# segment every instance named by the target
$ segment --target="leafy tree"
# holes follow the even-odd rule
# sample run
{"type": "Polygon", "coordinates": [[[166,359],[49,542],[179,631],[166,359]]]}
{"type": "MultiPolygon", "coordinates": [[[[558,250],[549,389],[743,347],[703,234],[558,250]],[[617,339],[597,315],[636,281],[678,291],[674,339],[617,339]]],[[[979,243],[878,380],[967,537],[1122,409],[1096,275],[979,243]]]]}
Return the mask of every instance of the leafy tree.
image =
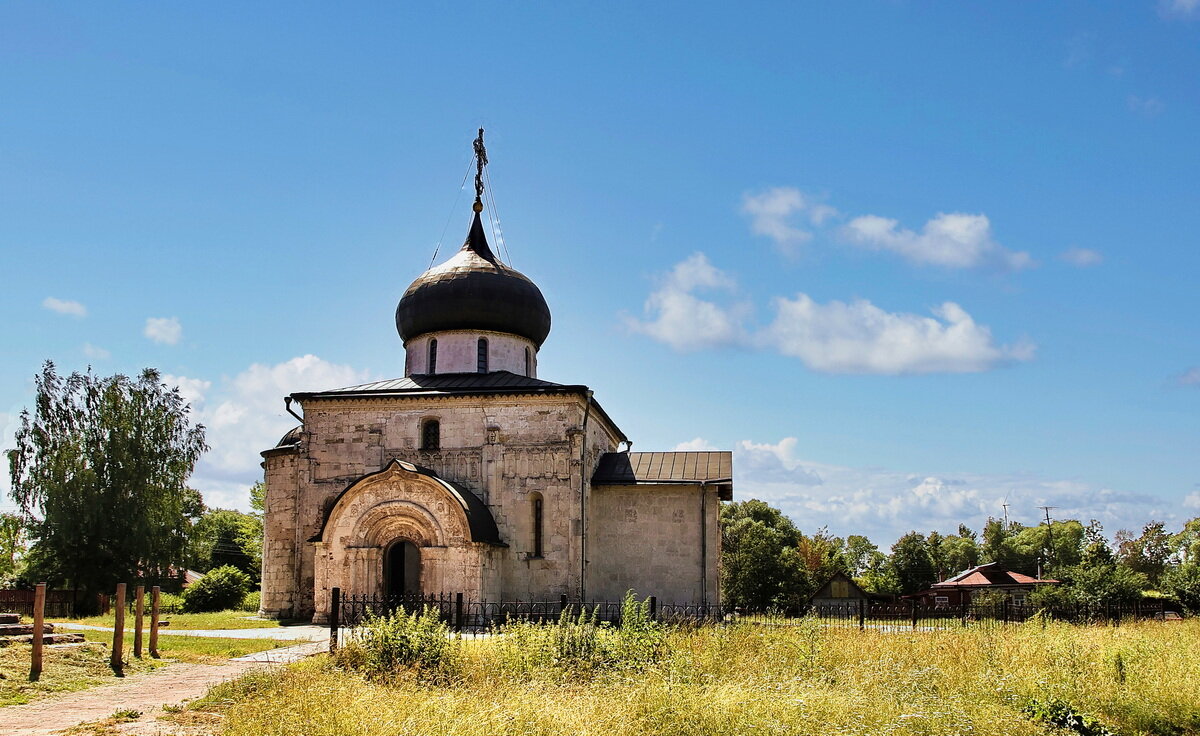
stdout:
{"type": "Polygon", "coordinates": [[[1135,538],[1130,531],[1122,530],[1117,534],[1118,543],[1117,558],[1122,565],[1135,572],[1145,575],[1152,584],[1156,584],[1161,576],[1173,551],[1172,538],[1166,531],[1164,523],[1151,521],[1143,529],[1142,534],[1135,538]]]}
{"type": "Polygon", "coordinates": [[[918,532],[912,531],[902,537],[893,545],[890,560],[890,566],[897,581],[901,594],[910,594],[926,588],[935,581],[934,564],[926,538],[918,532]]]}
{"type": "Polygon", "coordinates": [[[958,573],[979,565],[980,551],[972,532],[964,526],[960,525],[959,535],[955,536],[949,536],[944,538],[941,546],[944,564],[949,577],[958,573]]]}
{"type": "Polygon", "coordinates": [[[203,612],[227,610],[239,607],[251,584],[249,576],[232,566],[222,566],[209,571],[183,591],[183,607],[186,612],[203,612]]]}
{"type": "Polygon", "coordinates": [[[1036,573],[1036,557],[1030,557],[1027,550],[1018,550],[1015,541],[1016,536],[1024,529],[1023,525],[1013,521],[1006,527],[1002,519],[989,518],[983,530],[983,541],[980,547],[980,558],[982,562],[989,563],[994,562],[1005,568],[1028,574],[1036,573]]]}
{"type": "Polygon", "coordinates": [[[885,558],[876,545],[865,536],[857,535],[849,535],[846,540],[844,556],[844,560],[848,571],[851,576],[857,578],[862,576],[868,571],[878,566],[885,558]]]}
{"type": "Polygon", "coordinates": [[[195,524],[189,539],[189,568],[202,572],[228,565],[235,567],[257,580],[261,571],[262,520],[259,516],[226,509],[208,509],[195,524]]]}
{"type": "Polygon", "coordinates": [[[1177,600],[1193,615],[1200,615],[1200,564],[1188,563],[1167,569],[1162,578],[1162,586],[1163,590],[1177,600]]]}
{"type": "Polygon", "coordinates": [[[23,521],[18,515],[6,512],[0,514],[0,580],[10,578],[16,575],[25,549],[25,530],[23,521]]]}
{"type": "Polygon", "coordinates": [[[34,544],[27,559],[37,576],[57,585],[67,582],[88,594],[111,590],[117,581],[144,580],[155,584],[170,577],[171,569],[183,562],[190,512],[196,512],[198,499],[184,484],[206,447],[203,426],[189,423],[188,407],[178,391],[164,386],[157,371],[147,368],[136,380],[122,375],[107,377],[76,373],[62,379],[49,361],[36,379],[35,410],[22,412],[14,449],[8,451],[13,496],[28,524],[34,544]]]}
{"type": "Polygon", "coordinates": [[[809,553],[819,560],[824,548],[819,544],[809,544],[803,554],[799,548],[803,536],[791,521],[778,510],[761,501],[752,500],[724,505],[719,513],[723,541],[721,561],[721,582],[723,599],[730,605],[755,609],[793,606],[802,601],[813,584],[805,556],[809,553]]]}
{"type": "Polygon", "coordinates": [[[1183,564],[1200,564],[1200,516],[1186,521],[1181,531],[1171,538],[1172,547],[1174,552],[1183,564]]]}

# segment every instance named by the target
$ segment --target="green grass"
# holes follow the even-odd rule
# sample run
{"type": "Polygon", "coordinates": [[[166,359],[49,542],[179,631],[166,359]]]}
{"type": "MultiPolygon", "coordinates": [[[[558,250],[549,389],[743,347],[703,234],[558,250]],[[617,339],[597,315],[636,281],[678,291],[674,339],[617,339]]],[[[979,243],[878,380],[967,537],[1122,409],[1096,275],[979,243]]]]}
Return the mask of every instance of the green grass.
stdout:
{"type": "MultiPolygon", "coordinates": [[[[383,680],[338,668],[334,659],[320,657],[219,685],[196,708],[223,712],[226,736],[324,736],[566,734],[641,736],[645,734],[972,734],[976,736],[1017,736],[1053,733],[1022,711],[1035,700],[1066,703],[1073,711],[1092,716],[1119,734],[1200,734],[1200,620],[1179,624],[1143,623],[1111,628],[1036,623],[996,628],[907,633],[824,629],[812,623],[786,628],[740,626],[671,632],[659,660],[631,667],[617,661],[597,669],[578,670],[544,659],[536,670],[501,637],[460,643],[451,676],[431,678],[405,671],[383,680]]],[[[526,630],[522,646],[538,644],[526,630]]]]}
{"type": "MultiPolygon", "coordinates": [[[[230,610],[210,613],[185,613],[162,615],[160,619],[170,622],[169,630],[231,630],[261,628],[271,628],[281,626],[279,621],[254,618],[254,614],[245,611],[230,610]]],[[[54,619],[57,622],[112,627],[115,623],[114,615],[67,619],[54,619]]],[[[125,627],[131,629],[134,625],[134,618],[130,613],[125,616],[125,627]]],[[[147,610],[144,626],[148,631],[150,618],[147,610]]]]}
{"type": "MultiPolygon", "coordinates": [[[[188,636],[174,636],[161,633],[157,641],[161,659],[189,663],[218,664],[230,659],[261,651],[294,645],[296,642],[284,640],[260,639],[229,639],[210,637],[188,636]]],[[[112,634],[107,632],[87,631],[84,634],[86,641],[111,644],[112,634]]],[[[127,662],[132,659],[133,636],[125,635],[124,646],[127,662]]],[[[143,642],[144,648],[143,657],[149,659],[148,650],[149,636],[145,635],[143,642]]]]}

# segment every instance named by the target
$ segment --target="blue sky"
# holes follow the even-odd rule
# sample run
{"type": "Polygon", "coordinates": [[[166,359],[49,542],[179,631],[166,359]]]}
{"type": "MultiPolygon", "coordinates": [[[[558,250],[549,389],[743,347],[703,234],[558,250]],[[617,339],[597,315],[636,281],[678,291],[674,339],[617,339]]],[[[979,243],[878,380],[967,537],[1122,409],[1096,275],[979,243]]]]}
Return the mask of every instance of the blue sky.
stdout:
{"type": "Polygon", "coordinates": [[[776,503],[806,528],[868,534],[885,545],[908,530],[977,528],[1007,500],[1016,519],[1034,522],[1039,504],[1116,529],[1200,515],[1200,294],[1200,187],[1200,2],[1172,2],[739,4],[454,4],[453,8],[285,4],[181,6],[14,3],[0,6],[0,306],[6,322],[0,359],[0,425],[6,447],[42,360],[109,373],[156,366],[186,390],[215,447],[193,478],[212,505],[244,507],[261,451],[289,427],[283,394],[403,374],[403,353],[391,320],[396,301],[441,245],[440,260],[462,241],[471,197],[460,188],[476,126],[486,127],[494,195],[512,264],[538,282],[553,310],[554,328],[539,357],[541,378],[589,385],[639,449],[735,448],[736,495],[776,503]]]}

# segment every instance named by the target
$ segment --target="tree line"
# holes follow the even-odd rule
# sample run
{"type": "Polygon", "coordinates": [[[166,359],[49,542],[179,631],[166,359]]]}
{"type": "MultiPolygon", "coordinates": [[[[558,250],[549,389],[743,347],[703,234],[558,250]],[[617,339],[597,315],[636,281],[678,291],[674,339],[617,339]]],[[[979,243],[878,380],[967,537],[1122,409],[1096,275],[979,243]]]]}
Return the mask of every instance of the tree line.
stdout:
{"type": "Polygon", "coordinates": [[[1069,519],[1031,526],[990,517],[979,534],[962,523],[954,533],[912,531],[899,538],[886,553],[864,535],[834,536],[824,528],[806,536],[779,510],[758,499],[726,504],[721,509],[722,556],[721,585],[726,604],[754,609],[802,609],[814,593],[838,571],[849,575],[867,592],[896,596],[915,593],[979,564],[994,562],[1006,569],[1033,576],[1058,580],[1061,585],[1040,587],[1030,597],[1031,604],[1052,607],[1079,605],[1126,605],[1149,597],[1167,599],[1194,613],[1200,613],[1200,516],[1186,521],[1178,531],[1169,531],[1162,522],[1152,521],[1138,533],[1120,529],[1111,543],[1099,522],[1069,519]]]}
{"type": "Polygon", "coordinates": [[[187,569],[202,573],[225,566],[235,567],[253,584],[259,579],[261,565],[263,492],[261,483],[251,490],[252,513],[205,507],[200,493],[186,484],[200,456],[208,449],[203,425],[191,423],[188,405],[176,388],[165,387],[158,372],[148,368],[135,378],[122,375],[103,377],[89,372],[61,376],[49,361],[36,378],[34,407],[21,413],[14,448],[7,451],[12,497],[19,512],[0,515],[0,587],[27,587],[36,582],[48,582],[52,587],[79,590],[78,602],[85,608],[120,582],[137,582],[178,591],[187,569]]]}

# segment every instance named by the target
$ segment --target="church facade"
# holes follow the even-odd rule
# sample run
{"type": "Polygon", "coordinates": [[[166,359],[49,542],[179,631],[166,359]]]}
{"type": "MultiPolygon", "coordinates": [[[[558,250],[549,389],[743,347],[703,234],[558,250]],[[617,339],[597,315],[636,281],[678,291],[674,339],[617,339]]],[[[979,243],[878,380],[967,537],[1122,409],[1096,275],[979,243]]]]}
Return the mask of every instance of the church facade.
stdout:
{"type": "Polygon", "coordinates": [[[262,580],[262,615],[325,621],[333,587],[352,594],[463,594],[467,600],[617,600],[629,589],[679,603],[719,603],[718,568],[720,558],[719,505],[733,494],[731,452],[630,452],[630,442],[585,385],[552,383],[537,377],[537,355],[550,330],[550,312],[537,286],[492,254],[482,224],[478,177],[475,211],[465,244],[454,256],[415,279],[396,309],[396,325],[406,353],[403,378],[323,391],[292,394],[286,401],[302,408],[302,423],[263,454],[266,486],[262,580]]]}

